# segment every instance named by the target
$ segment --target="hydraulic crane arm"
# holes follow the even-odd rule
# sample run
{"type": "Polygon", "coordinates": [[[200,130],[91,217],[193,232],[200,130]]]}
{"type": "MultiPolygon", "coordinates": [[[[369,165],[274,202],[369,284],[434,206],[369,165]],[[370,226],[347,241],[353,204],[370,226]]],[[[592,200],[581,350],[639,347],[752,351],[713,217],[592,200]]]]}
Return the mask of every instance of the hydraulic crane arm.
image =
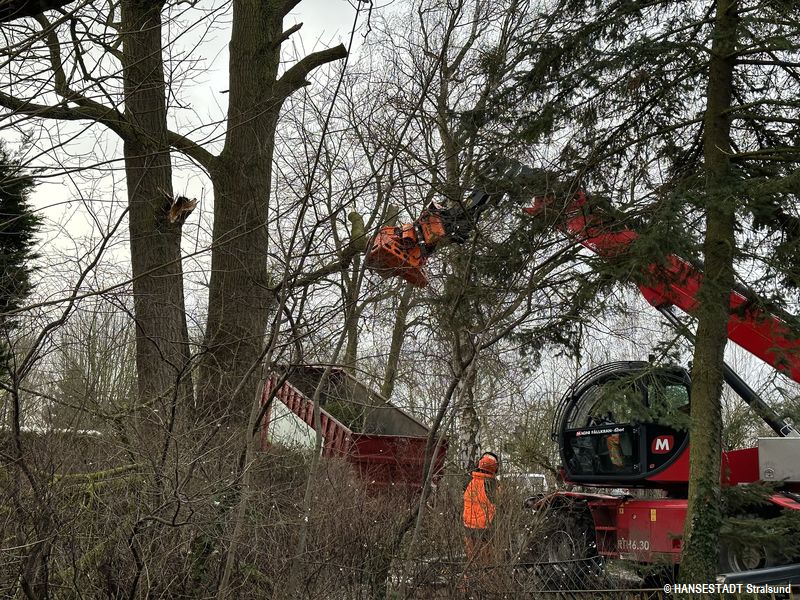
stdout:
{"type": "MultiPolygon", "coordinates": [[[[728,326],[728,338],[773,367],[800,383],[800,340],[783,320],[751,301],[740,291],[733,289],[730,294],[730,316],[728,326]]],[[[690,315],[698,308],[698,294],[704,274],[692,264],[674,255],[669,255],[663,265],[649,265],[637,285],[645,299],[657,309],[674,306],[690,315]]],[[[602,257],[609,258],[623,254],[636,240],[639,234],[628,228],[610,228],[604,220],[602,213],[593,213],[590,209],[585,195],[581,193],[564,210],[557,228],[602,257]]],[[[537,198],[532,207],[525,210],[531,214],[537,215],[548,209],[548,198],[537,198]]]]}

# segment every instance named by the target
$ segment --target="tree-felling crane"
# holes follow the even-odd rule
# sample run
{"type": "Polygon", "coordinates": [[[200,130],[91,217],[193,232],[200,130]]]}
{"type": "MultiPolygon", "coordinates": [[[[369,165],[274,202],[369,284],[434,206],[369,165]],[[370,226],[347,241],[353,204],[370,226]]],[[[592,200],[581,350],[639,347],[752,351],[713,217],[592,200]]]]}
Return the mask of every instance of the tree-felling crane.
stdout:
{"type": "MultiPolygon", "coordinates": [[[[571,386],[559,403],[552,429],[553,438],[558,444],[562,463],[561,472],[565,483],[598,488],[647,488],[664,490],[663,498],[646,498],[559,490],[536,502],[535,507],[556,511],[548,521],[555,524],[544,547],[540,547],[541,560],[558,561],[594,555],[621,558],[648,564],[680,564],[687,505],[689,466],[688,413],[691,385],[689,372],[680,366],[660,366],[646,361],[607,363],[588,372],[571,386]]],[[[722,452],[721,483],[728,486],[766,482],[776,486],[764,503],[751,507],[745,516],[769,519],[800,509],[800,433],[777,414],[726,364],[723,379],[779,437],[760,439],[757,447],[722,452]]],[[[445,242],[463,243],[496,193],[475,190],[462,204],[447,208],[432,203],[413,223],[380,228],[367,257],[368,265],[384,277],[397,276],[420,288],[429,284],[425,271],[426,260],[445,242]]],[[[559,231],[609,261],[629,251],[639,235],[580,190],[534,196],[532,205],[524,210],[534,217],[546,219],[559,231]]],[[[795,381],[800,383],[800,336],[789,327],[790,317],[760,307],[744,288],[731,290],[728,338],[795,381]]],[[[698,293],[703,276],[702,269],[677,256],[669,255],[663,263],[648,265],[639,275],[636,283],[644,298],[687,336],[672,310],[673,306],[691,315],[698,306],[698,293]]],[[[720,572],[742,571],[778,565],[796,558],[795,548],[775,548],[768,544],[743,541],[722,545],[720,572]]]]}

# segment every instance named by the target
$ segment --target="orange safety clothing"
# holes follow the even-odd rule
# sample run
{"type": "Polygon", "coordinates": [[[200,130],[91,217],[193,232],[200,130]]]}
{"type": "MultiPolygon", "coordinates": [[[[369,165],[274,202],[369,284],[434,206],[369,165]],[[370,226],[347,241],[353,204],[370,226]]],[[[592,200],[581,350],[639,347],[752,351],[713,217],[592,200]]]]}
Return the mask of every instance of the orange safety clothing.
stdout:
{"type": "Polygon", "coordinates": [[[472,477],[464,493],[463,522],[466,528],[473,530],[485,530],[490,526],[495,516],[496,508],[493,500],[495,483],[495,474],[478,470],[472,472],[472,477]]]}
{"type": "Polygon", "coordinates": [[[479,470],[494,474],[497,472],[499,465],[497,458],[493,454],[485,453],[480,459],[478,463],[478,468],[479,470]]]}

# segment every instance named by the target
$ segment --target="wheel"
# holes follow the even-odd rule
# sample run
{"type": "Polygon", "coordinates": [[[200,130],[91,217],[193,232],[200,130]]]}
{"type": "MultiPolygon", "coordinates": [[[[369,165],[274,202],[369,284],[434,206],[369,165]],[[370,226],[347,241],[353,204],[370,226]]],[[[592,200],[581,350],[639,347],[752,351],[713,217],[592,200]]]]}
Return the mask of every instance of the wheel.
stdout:
{"type": "Polygon", "coordinates": [[[602,563],[594,541],[594,524],[588,509],[584,504],[576,503],[569,504],[560,502],[542,511],[538,512],[525,532],[526,537],[522,552],[519,557],[518,566],[530,589],[543,590],[576,589],[591,589],[597,586],[604,572],[602,563]]]}
{"type": "Polygon", "coordinates": [[[589,551],[585,534],[578,532],[573,528],[569,528],[572,530],[562,529],[551,531],[547,536],[544,551],[546,562],[555,563],[564,562],[581,558],[585,558],[589,551]]]}
{"type": "Polygon", "coordinates": [[[578,505],[552,506],[544,515],[545,523],[540,543],[541,553],[540,562],[564,562],[592,558],[597,556],[594,531],[594,524],[588,508],[578,505]]]}
{"type": "Polygon", "coordinates": [[[748,534],[753,525],[757,525],[757,521],[763,521],[768,519],[760,519],[755,515],[745,515],[736,518],[741,525],[739,531],[740,535],[722,539],[720,548],[719,573],[736,573],[781,565],[781,561],[776,554],[774,549],[768,546],[763,542],[764,534],[758,535],[748,534]]]}
{"type": "Polygon", "coordinates": [[[751,570],[777,566],[779,563],[775,558],[772,552],[762,544],[758,543],[741,543],[731,542],[722,545],[720,549],[720,573],[737,573],[751,570]]]}
{"type": "Polygon", "coordinates": [[[541,510],[537,511],[524,529],[520,531],[516,545],[519,549],[517,553],[517,563],[528,565],[542,563],[556,563],[593,557],[597,555],[596,547],[594,543],[594,531],[591,516],[586,508],[560,503],[541,510]]]}

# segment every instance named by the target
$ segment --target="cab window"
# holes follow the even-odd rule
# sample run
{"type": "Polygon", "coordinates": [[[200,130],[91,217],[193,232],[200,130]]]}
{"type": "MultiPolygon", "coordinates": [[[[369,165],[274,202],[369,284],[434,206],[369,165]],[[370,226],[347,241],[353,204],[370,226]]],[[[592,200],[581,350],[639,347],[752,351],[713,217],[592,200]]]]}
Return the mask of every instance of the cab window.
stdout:
{"type": "Polygon", "coordinates": [[[567,425],[568,429],[575,429],[600,426],[615,423],[635,423],[641,421],[644,401],[644,394],[642,389],[629,380],[614,380],[593,386],[584,392],[574,412],[567,425]]]}
{"type": "Polygon", "coordinates": [[[672,383],[655,380],[649,383],[647,388],[648,422],[656,423],[678,429],[688,429],[689,405],[690,401],[689,390],[686,385],[679,383],[672,383]]]}

